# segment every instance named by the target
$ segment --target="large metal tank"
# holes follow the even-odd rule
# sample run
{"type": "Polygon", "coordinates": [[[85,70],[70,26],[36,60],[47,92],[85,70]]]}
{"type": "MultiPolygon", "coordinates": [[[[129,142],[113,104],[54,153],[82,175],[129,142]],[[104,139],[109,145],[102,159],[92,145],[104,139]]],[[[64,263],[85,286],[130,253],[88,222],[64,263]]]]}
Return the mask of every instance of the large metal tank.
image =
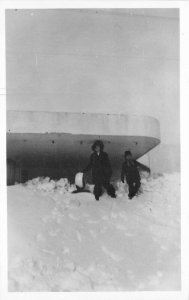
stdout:
{"type": "MultiPolygon", "coordinates": [[[[158,120],[151,117],[114,114],[71,113],[55,112],[14,111],[7,111],[7,157],[15,161],[21,169],[27,170],[28,174],[28,178],[39,176],[49,176],[55,178],[65,176],[73,180],[75,172],[79,171],[87,164],[91,151],[91,145],[97,139],[103,140],[105,147],[105,151],[108,153],[112,163],[113,169],[118,170],[123,159],[123,154],[125,150],[129,150],[133,153],[133,157],[137,159],[142,156],[160,143],[160,126],[158,120]]],[[[116,178],[118,173],[115,170],[114,174],[116,178]]]]}

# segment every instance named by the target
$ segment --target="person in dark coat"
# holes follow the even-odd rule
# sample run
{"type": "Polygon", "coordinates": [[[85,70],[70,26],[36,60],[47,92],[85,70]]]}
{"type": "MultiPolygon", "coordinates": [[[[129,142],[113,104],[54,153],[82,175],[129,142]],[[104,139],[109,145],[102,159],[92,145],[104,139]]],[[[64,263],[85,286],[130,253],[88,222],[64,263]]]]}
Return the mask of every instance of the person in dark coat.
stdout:
{"type": "Polygon", "coordinates": [[[103,151],[104,149],[104,145],[102,141],[98,140],[92,145],[92,148],[93,152],[90,157],[89,163],[85,169],[84,168],[83,173],[85,173],[92,169],[92,176],[94,187],[94,191],[95,199],[99,201],[99,198],[102,194],[102,187],[104,187],[107,191],[107,192],[111,197],[115,198],[115,190],[112,184],[110,184],[110,179],[112,175],[112,170],[109,158],[107,153],[103,151]]]}
{"type": "Polygon", "coordinates": [[[126,177],[126,181],[128,185],[129,189],[129,193],[128,195],[129,199],[132,199],[138,192],[141,185],[140,179],[139,169],[145,170],[146,171],[150,173],[150,169],[144,165],[140,163],[135,160],[133,160],[132,155],[130,151],[125,151],[125,160],[123,164],[122,165],[121,176],[121,180],[124,184],[124,180],[126,177]]]}

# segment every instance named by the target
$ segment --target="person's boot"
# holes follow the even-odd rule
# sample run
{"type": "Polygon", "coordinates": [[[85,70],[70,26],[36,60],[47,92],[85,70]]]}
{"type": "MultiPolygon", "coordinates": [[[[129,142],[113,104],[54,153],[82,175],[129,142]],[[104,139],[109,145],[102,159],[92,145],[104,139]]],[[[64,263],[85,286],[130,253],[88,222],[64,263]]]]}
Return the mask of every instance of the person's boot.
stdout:
{"type": "Polygon", "coordinates": [[[111,197],[112,198],[116,198],[116,194],[112,194],[111,197]]]}
{"type": "Polygon", "coordinates": [[[128,194],[128,197],[131,201],[133,197],[131,194],[128,194]]]}
{"type": "Polygon", "coordinates": [[[109,196],[112,198],[116,198],[115,190],[112,185],[110,185],[110,189],[108,191],[109,196]]]}
{"type": "Polygon", "coordinates": [[[99,196],[95,195],[96,202],[97,201],[99,201],[99,196]]]}

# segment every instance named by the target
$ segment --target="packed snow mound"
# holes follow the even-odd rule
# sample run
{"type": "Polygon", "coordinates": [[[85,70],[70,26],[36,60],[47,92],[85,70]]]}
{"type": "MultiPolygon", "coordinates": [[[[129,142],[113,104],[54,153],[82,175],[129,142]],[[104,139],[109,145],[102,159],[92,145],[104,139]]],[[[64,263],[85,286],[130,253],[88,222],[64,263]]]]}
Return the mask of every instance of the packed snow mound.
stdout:
{"type": "MultiPolygon", "coordinates": [[[[67,178],[62,178],[58,180],[54,180],[49,178],[50,177],[36,177],[35,179],[29,180],[23,184],[19,184],[22,185],[34,191],[39,192],[40,192],[45,195],[49,193],[54,193],[63,194],[72,193],[77,190],[76,185],[74,184],[70,184],[67,178]]],[[[86,183],[85,188],[86,191],[93,192],[94,186],[94,185],[86,183]]]]}
{"type": "MultiPolygon", "coordinates": [[[[9,291],[17,292],[38,291],[103,291],[180,290],[180,173],[171,174],[154,174],[150,176],[142,176],[140,194],[129,201],[127,194],[127,185],[119,181],[115,182],[117,198],[113,199],[108,196],[105,191],[100,200],[96,201],[92,193],[84,193],[72,194],[76,187],[70,184],[67,179],[63,178],[57,181],[46,178],[36,178],[26,183],[8,187],[8,253],[9,291]]],[[[92,192],[93,186],[87,185],[92,192]]]]}
{"type": "Polygon", "coordinates": [[[70,193],[71,193],[76,190],[76,186],[72,184],[72,186],[69,182],[67,178],[61,178],[61,179],[56,181],[51,179],[48,177],[39,177],[35,178],[26,182],[25,185],[27,187],[36,191],[40,191],[48,193],[51,192],[57,192],[61,194],[70,193]]]}

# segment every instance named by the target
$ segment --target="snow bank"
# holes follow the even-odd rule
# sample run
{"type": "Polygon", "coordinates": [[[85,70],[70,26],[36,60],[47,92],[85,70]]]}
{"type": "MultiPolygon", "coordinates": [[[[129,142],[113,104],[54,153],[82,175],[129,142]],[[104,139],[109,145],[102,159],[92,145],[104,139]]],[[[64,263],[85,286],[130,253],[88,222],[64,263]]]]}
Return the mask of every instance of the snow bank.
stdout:
{"type": "MultiPolygon", "coordinates": [[[[131,200],[127,198],[127,186],[118,181],[115,183],[117,198],[112,200],[105,192],[99,202],[95,201],[93,194],[89,193],[71,194],[75,187],[69,184],[68,180],[63,178],[58,181],[50,180],[50,178],[36,178],[26,183],[8,187],[8,247],[9,269],[9,291],[109,291],[164,290],[180,290],[180,173],[172,174],[156,174],[149,177],[142,176],[141,194],[131,200]]],[[[87,186],[92,192],[93,186],[87,186]]]]}
{"type": "Polygon", "coordinates": [[[61,179],[57,181],[52,180],[51,181],[49,177],[39,177],[35,178],[26,182],[25,185],[27,187],[30,189],[37,191],[42,191],[47,193],[52,192],[59,192],[60,194],[71,193],[76,189],[75,185],[71,185],[68,180],[67,178],[61,178],[61,179]]]}

